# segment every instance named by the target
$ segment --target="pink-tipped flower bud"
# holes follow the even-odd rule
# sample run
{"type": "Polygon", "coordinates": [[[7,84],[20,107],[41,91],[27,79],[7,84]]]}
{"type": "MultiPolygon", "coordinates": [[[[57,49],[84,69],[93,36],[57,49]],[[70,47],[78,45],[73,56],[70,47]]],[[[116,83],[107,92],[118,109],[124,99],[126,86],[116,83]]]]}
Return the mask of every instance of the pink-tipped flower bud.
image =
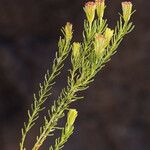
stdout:
{"type": "Polygon", "coordinates": [[[104,50],[106,47],[106,42],[107,40],[104,35],[100,34],[96,34],[95,37],[95,43],[94,44],[96,56],[100,56],[100,55],[104,50]]]}
{"type": "Polygon", "coordinates": [[[124,21],[127,22],[129,21],[132,14],[132,3],[130,2],[125,1],[127,2],[122,2],[122,6],[123,16],[124,21]]]}
{"type": "Polygon", "coordinates": [[[93,21],[95,17],[95,15],[96,6],[95,2],[87,2],[85,5],[84,10],[86,14],[87,20],[88,20],[91,25],[93,21]]]}
{"type": "Polygon", "coordinates": [[[95,0],[96,5],[96,9],[97,15],[99,19],[102,19],[104,15],[105,5],[105,0],[95,0]]]}

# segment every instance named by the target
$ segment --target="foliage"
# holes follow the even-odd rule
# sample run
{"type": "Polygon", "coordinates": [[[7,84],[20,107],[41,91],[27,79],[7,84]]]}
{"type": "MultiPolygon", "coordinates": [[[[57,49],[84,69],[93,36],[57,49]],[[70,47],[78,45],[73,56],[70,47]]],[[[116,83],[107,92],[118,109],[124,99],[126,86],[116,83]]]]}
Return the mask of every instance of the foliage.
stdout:
{"type": "Polygon", "coordinates": [[[33,150],[37,150],[41,147],[48,136],[54,136],[55,130],[60,129],[61,131],[61,136],[55,140],[54,146],[50,146],[49,150],[61,150],[66,142],[73,132],[74,128],[74,123],[77,116],[77,111],[70,108],[70,104],[74,102],[83,98],[78,93],[87,89],[90,83],[94,81],[95,75],[100,71],[116,52],[116,50],[123,39],[124,36],[129,33],[133,30],[134,26],[130,20],[132,14],[133,14],[131,2],[122,2],[122,10],[123,12],[119,20],[114,30],[113,30],[108,27],[107,20],[103,18],[105,9],[106,8],[104,0],[97,0],[94,2],[86,2],[84,9],[87,19],[84,20],[83,40],[81,43],[77,42],[71,44],[72,34],[73,36],[72,28],[72,24],[68,23],[66,25],[62,30],[64,38],[60,37],[58,44],[58,54],[56,51],[56,56],[54,60],[51,73],[47,70],[43,84],[40,84],[40,90],[37,96],[34,93],[34,101],[31,106],[31,110],[28,110],[28,119],[27,123],[24,123],[24,127],[22,130],[22,139],[20,143],[20,150],[26,150],[24,143],[27,135],[30,130],[34,125],[39,116],[39,113],[44,109],[43,104],[51,94],[51,89],[55,82],[55,78],[59,75],[63,66],[65,59],[69,56],[70,50],[72,50],[70,59],[72,66],[69,72],[68,79],[68,83],[67,87],[63,89],[59,96],[57,100],[54,101],[53,105],[48,107],[48,117],[44,116],[44,123],[40,130],[39,136],[37,136],[36,141],[32,149],[33,150]],[[63,127],[57,127],[60,119],[64,118],[66,110],[68,114],[66,125],[63,127]]]}

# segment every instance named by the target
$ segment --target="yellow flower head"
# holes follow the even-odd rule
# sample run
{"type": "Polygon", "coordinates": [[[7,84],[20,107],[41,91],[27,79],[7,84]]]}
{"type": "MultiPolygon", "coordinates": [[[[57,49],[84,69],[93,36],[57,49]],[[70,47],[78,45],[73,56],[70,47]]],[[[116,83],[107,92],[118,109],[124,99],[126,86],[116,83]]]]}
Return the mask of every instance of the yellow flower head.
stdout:
{"type": "Polygon", "coordinates": [[[72,38],[73,31],[72,30],[72,24],[69,22],[68,21],[64,29],[66,37],[67,40],[71,40],[72,38]]]}
{"type": "Polygon", "coordinates": [[[73,45],[72,50],[74,58],[77,58],[79,56],[80,52],[81,44],[77,42],[74,42],[73,45]]]}
{"type": "Polygon", "coordinates": [[[105,38],[107,39],[107,43],[108,45],[113,36],[114,30],[109,29],[111,28],[106,28],[105,33],[104,32],[105,38]]]}
{"type": "Polygon", "coordinates": [[[99,19],[103,18],[104,14],[105,6],[105,0],[95,0],[96,6],[97,15],[99,19]]]}
{"type": "Polygon", "coordinates": [[[77,109],[70,109],[68,113],[67,122],[68,126],[72,127],[71,126],[73,125],[78,114],[79,113],[75,110],[77,109]]]}
{"type": "Polygon", "coordinates": [[[132,13],[132,3],[130,2],[124,1],[126,2],[122,2],[122,6],[123,16],[124,21],[127,22],[129,21],[132,13]]]}

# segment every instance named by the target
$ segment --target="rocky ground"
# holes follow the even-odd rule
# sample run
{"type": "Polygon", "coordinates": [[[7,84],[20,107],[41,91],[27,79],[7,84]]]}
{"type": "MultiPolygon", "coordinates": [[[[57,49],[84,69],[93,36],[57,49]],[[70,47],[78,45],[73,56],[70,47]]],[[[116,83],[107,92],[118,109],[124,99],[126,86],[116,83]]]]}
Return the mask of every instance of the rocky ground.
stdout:
{"type": "MultiPolygon", "coordinates": [[[[75,133],[67,144],[65,150],[140,150],[150,150],[150,144],[150,72],[148,68],[150,61],[150,14],[149,16],[150,1],[137,0],[133,2],[137,11],[133,20],[136,25],[136,29],[125,39],[119,48],[118,52],[102,71],[97,76],[95,81],[85,94],[85,101],[77,102],[75,105],[79,112],[79,116],[76,125],[75,133]]],[[[26,110],[29,108],[32,101],[32,93],[38,90],[38,82],[42,81],[42,77],[48,67],[50,69],[56,48],[56,43],[60,33],[60,28],[66,21],[70,21],[74,24],[75,36],[74,40],[80,40],[82,32],[84,15],[82,9],[82,7],[85,1],[78,0],[74,1],[66,0],[12,0],[0,0],[0,144],[1,150],[14,150],[19,149],[18,144],[21,136],[20,131],[26,116],[26,110]]],[[[108,4],[106,16],[112,27],[113,27],[117,18],[117,11],[120,10],[120,1],[118,0],[111,2],[108,0],[108,4]]],[[[53,91],[51,101],[56,98],[64,84],[67,74],[64,70],[53,91]]],[[[27,143],[29,149],[31,149],[34,139],[30,137],[38,135],[38,130],[36,127],[32,132],[27,143]]],[[[47,149],[46,146],[49,142],[48,140],[43,149],[47,149]]]]}

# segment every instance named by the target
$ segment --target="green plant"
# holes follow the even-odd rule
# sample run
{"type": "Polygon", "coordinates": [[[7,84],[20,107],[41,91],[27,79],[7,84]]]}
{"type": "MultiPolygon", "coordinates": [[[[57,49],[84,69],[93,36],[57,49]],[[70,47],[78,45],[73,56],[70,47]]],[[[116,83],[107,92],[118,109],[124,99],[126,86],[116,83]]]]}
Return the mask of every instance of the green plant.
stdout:
{"type": "Polygon", "coordinates": [[[34,125],[39,116],[39,113],[44,109],[43,104],[51,94],[51,88],[55,83],[55,79],[60,73],[63,66],[65,60],[69,55],[71,50],[71,55],[70,59],[72,66],[69,72],[68,79],[67,83],[68,83],[67,87],[63,89],[59,96],[57,100],[54,101],[53,105],[48,107],[48,117],[44,116],[44,124],[40,129],[40,133],[36,140],[32,150],[37,150],[41,147],[48,136],[54,136],[55,130],[60,129],[62,134],[55,141],[54,146],[50,146],[49,150],[58,150],[62,149],[65,143],[73,132],[74,128],[74,123],[77,116],[77,111],[70,108],[70,104],[74,102],[83,98],[84,97],[79,96],[78,92],[88,89],[90,83],[94,81],[95,75],[100,71],[116,52],[116,50],[123,39],[124,36],[129,33],[133,30],[134,26],[130,20],[132,14],[133,14],[131,2],[122,2],[122,7],[123,13],[120,17],[114,30],[113,30],[108,27],[107,20],[103,17],[106,6],[104,0],[97,0],[94,2],[86,2],[84,9],[87,19],[84,20],[83,40],[81,43],[75,42],[72,44],[71,40],[73,35],[72,24],[68,23],[66,25],[62,30],[64,38],[60,37],[58,44],[58,51],[54,60],[51,72],[47,71],[43,84],[40,83],[40,89],[38,95],[34,95],[34,101],[31,106],[31,110],[28,110],[28,119],[27,123],[24,123],[24,127],[22,130],[22,139],[20,143],[20,150],[26,150],[24,143],[27,135],[30,130],[34,125]],[[65,114],[68,110],[67,120],[66,124],[62,127],[58,127],[58,123],[60,119],[64,118],[65,114]]]}

